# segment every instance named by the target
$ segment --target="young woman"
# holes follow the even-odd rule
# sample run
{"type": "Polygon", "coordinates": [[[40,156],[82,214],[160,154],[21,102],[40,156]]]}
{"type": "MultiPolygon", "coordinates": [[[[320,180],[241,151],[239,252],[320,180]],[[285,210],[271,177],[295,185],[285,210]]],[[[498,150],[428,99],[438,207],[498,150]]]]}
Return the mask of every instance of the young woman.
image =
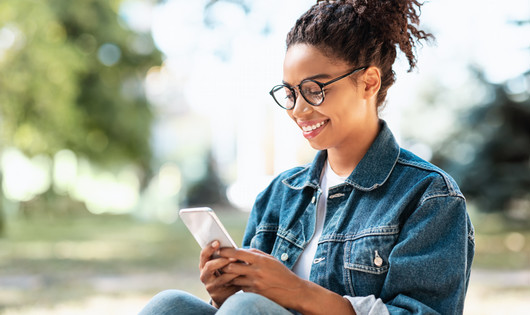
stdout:
{"type": "Polygon", "coordinates": [[[142,314],[334,314],[462,314],[474,250],[473,228],[466,211],[465,200],[455,181],[440,169],[399,147],[385,122],[378,118],[378,110],[384,103],[387,92],[395,80],[392,68],[398,48],[406,55],[411,69],[415,66],[414,46],[416,42],[432,36],[418,29],[420,4],[415,0],[348,0],[344,1],[319,1],[300,17],[288,35],[282,83],[271,90],[271,95],[300,128],[302,134],[319,153],[311,164],[286,171],[280,175],[258,196],[249,219],[243,242],[244,249],[220,249],[217,241],[201,251],[200,260],[201,279],[212,299],[209,304],[183,292],[174,290],[160,293],[145,307],[142,314]],[[222,258],[211,258],[216,251],[222,258]]]}

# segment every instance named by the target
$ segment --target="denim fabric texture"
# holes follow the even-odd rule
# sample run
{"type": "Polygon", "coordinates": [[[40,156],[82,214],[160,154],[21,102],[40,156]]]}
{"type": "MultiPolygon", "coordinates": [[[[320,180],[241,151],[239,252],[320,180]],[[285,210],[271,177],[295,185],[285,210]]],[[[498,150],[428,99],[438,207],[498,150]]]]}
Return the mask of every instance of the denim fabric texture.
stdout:
{"type": "Polygon", "coordinates": [[[180,290],[166,290],[159,293],[152,298],[146,306],[142,309],[138,315],[190,315],[194,314],[211,315],[216,314],[218,310],[216,308],[191,294],[180,290]]]}
{"type": "MultiPolygon", "coordinates": [[[[310,280],[343,296],[358,297],[373,295],[383,301],[391,314],[462,314],[474,251],[474,230],[466,210],[465,199],[454,180],[442,170],[404,149],[400,148],[386,123],[381,119],[379,134],[361,161],[344,183],[330,188],[328,196],[324,228],[311,269],[310,280]]],[[[316,218],[316,205],[321,194],[319,179],[327,157],[327,151],[319,151],[311,164],[286,171],[273,180],[269,187],[259,194],[250,215],[243,242],[245,248],[256,248],[273,255],[291,269],[314,233],[316,218]]]]}
{"type": "Polygon", "coordinates": [[[233,295],[227,299],[219,309],[217,309],[204,301],[184,291],[176,290],[167,290],[161,292],[153,297],[150,301],[141,311],[138,315],[194,315],[198,314],[205,315],[211,314],[224,315],[293,315],[290,311],[282,307],[276,303],[258,294],[241,292],[233,295]]]}

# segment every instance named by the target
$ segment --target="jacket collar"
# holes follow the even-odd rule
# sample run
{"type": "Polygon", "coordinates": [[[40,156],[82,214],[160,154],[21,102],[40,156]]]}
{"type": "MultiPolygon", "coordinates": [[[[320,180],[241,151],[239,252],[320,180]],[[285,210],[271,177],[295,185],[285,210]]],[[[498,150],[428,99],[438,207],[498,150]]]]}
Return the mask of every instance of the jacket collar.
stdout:
{"type": "MultiPolygon", "coordinates": [[[[389,177],[398,159],[400,153],[400,149],[392,133],[384,120],[380,120],[381,127],[378,135],[365,155],[354,170],[348,177],[345,182],[360,190],[367,191],[375,189],[384,184],[389,177]]],[[[283,183],[293,189],[302,189],[305,187],[312,187],[316,189],[319,187],[320,175],[324,166],[327,156],[327,151],[319,151],[312,163],[307,166],[297,173],[283,180],[283,183]]]]}

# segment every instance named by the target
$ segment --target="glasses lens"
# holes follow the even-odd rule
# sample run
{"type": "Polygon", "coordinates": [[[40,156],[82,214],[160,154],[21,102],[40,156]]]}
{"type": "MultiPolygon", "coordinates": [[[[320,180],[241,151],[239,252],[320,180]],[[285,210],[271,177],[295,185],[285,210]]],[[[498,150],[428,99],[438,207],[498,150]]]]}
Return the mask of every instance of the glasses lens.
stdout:
{"type": "Polygon", "coordinates": [[[277,85],[279,86],[275,86],[272,90],[271,93],[278,104],[282,107],[288,109],[292,108],[294,104],[295,97],[292,92],[289,88],[283,85],[277,85]]]}
{"type": "Polygon", "coordinates": [[[324,96],[321,88],[316,82],[310,81],[306,81],[301,84],[301,92],[306,101],[312,105],[316,106],[321,104],[323,101],[324,96]]]}

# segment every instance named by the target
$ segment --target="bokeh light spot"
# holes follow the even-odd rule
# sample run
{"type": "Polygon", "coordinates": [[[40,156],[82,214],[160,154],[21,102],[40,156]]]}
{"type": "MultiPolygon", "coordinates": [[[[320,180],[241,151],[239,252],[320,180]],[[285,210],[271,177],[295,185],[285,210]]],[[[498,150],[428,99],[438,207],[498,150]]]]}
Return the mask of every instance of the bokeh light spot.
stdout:
{"type": "Polygon", "coordinates": [[[110,43],[106,43],[102,45],[101,45],[99,49],[98,50],[98,58],[102,64],[103,64],[110,67],[111,66],[115,65],[121,58],[121,50],[117,45],[110,43]]]}
{"type": "Polygon", "coordinates": [[[519,252],[523,250],[525,246],[526,241],[524,235],[518,232],[510,232],[506,237],[504,242],[506,247],[511,251],[515,252],[519,252]]]}

